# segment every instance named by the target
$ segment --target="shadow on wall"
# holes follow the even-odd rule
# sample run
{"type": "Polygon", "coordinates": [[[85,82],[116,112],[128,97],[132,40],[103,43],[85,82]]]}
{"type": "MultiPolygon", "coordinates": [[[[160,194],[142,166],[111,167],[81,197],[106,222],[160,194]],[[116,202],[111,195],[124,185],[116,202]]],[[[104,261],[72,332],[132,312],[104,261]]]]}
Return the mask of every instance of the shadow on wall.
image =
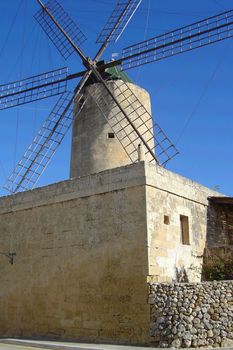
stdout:
{"type": "Polygon", "coordinates": [[[206,247],[204,251],[203,261],[202,278],[203,281],[221,280],[233,280],[233,197],[210,197],[207,215],[207,234],[206,247]]]}

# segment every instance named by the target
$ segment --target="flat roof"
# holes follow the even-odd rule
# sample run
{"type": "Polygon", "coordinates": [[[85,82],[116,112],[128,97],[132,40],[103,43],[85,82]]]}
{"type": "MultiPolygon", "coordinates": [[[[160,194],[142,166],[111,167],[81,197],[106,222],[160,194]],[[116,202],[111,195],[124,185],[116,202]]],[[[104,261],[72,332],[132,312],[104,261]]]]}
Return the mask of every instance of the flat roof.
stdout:
{"type": "Polygon", "coordinates": [[[208,197],[208,200],[213,203],[218,204],[230,204],[230,205],[232,204],[233,206],[233,197],[218,197],[212,196],[214,197],[208,197]]]}

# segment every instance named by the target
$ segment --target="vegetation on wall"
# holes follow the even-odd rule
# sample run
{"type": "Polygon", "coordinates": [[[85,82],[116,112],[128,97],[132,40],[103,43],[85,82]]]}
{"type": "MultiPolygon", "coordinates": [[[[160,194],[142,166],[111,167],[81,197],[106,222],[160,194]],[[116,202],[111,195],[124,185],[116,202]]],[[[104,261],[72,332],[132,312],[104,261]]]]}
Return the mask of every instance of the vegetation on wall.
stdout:
{"type": "Polygon", "coordinates": [[[233,249],[227,248],[213,248],[211,249],[205,249],[203,260],[202,279],[206,281],[221,280],[233,280],[233,249]]]}

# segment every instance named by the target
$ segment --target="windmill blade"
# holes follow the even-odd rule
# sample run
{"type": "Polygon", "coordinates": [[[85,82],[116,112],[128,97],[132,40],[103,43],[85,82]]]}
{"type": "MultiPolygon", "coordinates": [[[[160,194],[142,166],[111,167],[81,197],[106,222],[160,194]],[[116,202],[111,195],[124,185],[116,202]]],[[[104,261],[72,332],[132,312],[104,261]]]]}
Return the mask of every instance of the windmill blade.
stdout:
{"type": "Polygon", "coordinates": [[[106,45],[110,42],[116,42],[119,38],[123,32],[136,11],[142,1],[143,0],[119,0],[115,8],[103,29],[100,34],[97,40],[97,43],[103,43],[106,45]]]}
{"type": "Polygon", "coordinates": [[[88,93],[93,99],[100,110],[127,154],[132,162],[136,162],[138,159],[138,144],[142,142],[146,146],[145,151],[146,159],[151,162],[157,161],[162,165],[166,165],[167,162],[178,154],[176,147],[172,143],[157,123],[154,126],[155,130],[153,128],[151,115],[141,103],[133,91],[128,83],[119,80],[117,81],[111,81],[111,89],[114,93],[117,103],[112,99],[107,90],[103,89],[101,84],[95,84],[95,89],[89,89],[88,93]],[[122,106],[124,113],[122,113],[122,109],[118,106],[122,106]],[[153,154],[149,152],[148,147],[149,147],[153,154]],[[109,98],[111,99],[111,103],[109,103],[109,98]],[[154,136],[154,131],[155,131],[155,139],[154,136]]]}
{"type": "MultiPolygon", "coordinates": [[[[41,127],[33,141],[16,167],[4,186],[9,192],[14,193],[31,189],[33,188],[42,174],[61,143],[65,135],[69,129],[73,121],[73,93],[67,92],[62,95],[58,100],[52,111],[41,127]]],[[[82,105],[80,102],[80,108],[77,114],[78,115],[81,110],[86,100],[82,100],[82,105]]],[[[82,96],[79,94],[79,101],[81,101],[82,96]]]]}
{"type": "Polygon", "coordinates": [[[32,102],[38,100],[61,94],[66,92],[67,86],[67,76],[68,68],[62,68],[56,70],[33,76],[29,78],[2,85],[0,85],[0,110],[5,109],[24,104],[32,102]]]}
{"type": "Polygon", "coordinates": [[[163,59],[172,56],[208,45],[220,41],[233,37],[233,10],[230,10],[181,28],[133,45],[123,49],[122,59],[118,60],[122,64],[122,69],[125,70],[163,59]]]}
{"type": "Polygon", "coordinates": [[[36,1],[41,5],[42,9],[37,12],[34,17],[39,24],[64,58],[67,59],[75,52],[75,49],[69,40],[68,40],[66,35],[68,35],[74,45],[79,46],[86,40],[86,37],[76,24],[70,17],[62,7],[56,0],[49,0],[45,5],[39,0],[36,1]],[[62,30],[58,27],[61,26],[62,30]]]}
{"type": "Polygon", "coordinates": [[[172,142],[170,139],[159,125],[158,123],[154,123],[153,127],[154,131],[154,135],[155,151],[161,165],[165,167],[169,161],[179,154],[180,153],[176,147],[172,142]]]}

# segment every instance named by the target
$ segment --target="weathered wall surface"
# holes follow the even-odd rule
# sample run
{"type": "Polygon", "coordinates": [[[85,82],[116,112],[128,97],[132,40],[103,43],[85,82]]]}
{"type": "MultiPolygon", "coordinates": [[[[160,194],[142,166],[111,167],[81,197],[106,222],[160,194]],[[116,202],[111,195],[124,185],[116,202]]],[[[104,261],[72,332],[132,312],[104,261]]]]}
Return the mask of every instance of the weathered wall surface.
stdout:
{"type": "Polygon", "coordinates": [[[82,339],[144,343],[148,337],[149,322],[148,287],[146,282],[147,270],[145,192],[144,185],[144,167],[136,165],[80,179],[64,182],[22,194],[0,199],[0,243],[1,251],[15,251],[17,255],[13,265],[9,264],[5,256],[0,256],[0,332],[1,336],[45,336],[82,339]]]}
{"type": "Polygon", "coordinates": [[[204,254],[203,264],[202,271],[202,281],[227,280],[233,280],[233,245],[226,247],[209,247],[205,249],[204,254]]]}
{"type": "Polygon", "coordinates": [[[39,336],[114,342],[149,343],[150,310],[148,302],[148,281],[170,281],[176,278],[175,268],[186,268],[191,281],[199,280],[200,276],[195,269],[189,270],[192,265],[200,267],[205,241],[207,197],[215,193],[187,179],[156,166],[142,162],[80,178],[74,179],[31,191],[0,199],[0,247],[3,252],[15,251],[17,255],[13,265],[9,263],[6,257],[0,255],[0,336],[39,336]],[[190,245],[181,245],[179,214],[189,216],[190,232],[190,245]],[[164,224],[164,215],[169,216],[169,225],[164,224]]]}
{"type": "Polygon", "coordinates": [[[207,197],[216,193],[192,181],[161,168],[147,165],[146,172],[147,185],[146,192],[147,209],[148,237],[149,281],[160,282],[170,282],[178,279],[177,272],[192,282],[201,280],[202,258],[206,242],[207,216],[207,208],[208,202],[207,197]],[[183,244],[181,238],[181,228],[180,215],[188,216],[189,226],[189,244],[183,244]],[[169,223],[164,223],[164,216],[169,217],[169,223]]]}
{"type": "Polygon", "coordinates": [[[233,279],[233,197],[209,197],[209,204],[207,214],[207,229],[206,248],[204,253],[203,270],[202,280],[210,280],[233,279]]]}
{"type": "Polygon", "coordinates": [[[224,198],[219,198],[213,199],[215,198],[210,198],[209,202],[208,213],[208,222],[207,243],[207,247],[228,247],[229,245],[233,245],[233,198],[226,198],[224,201],[224,198]]]}
{"type": "Polygon", "coordinates": [[[150,290],[149,302],[151,306],[151,335],[154,339],[155,344],[164,347],[174,347],[178,348],[183,347],[229,346],[233,346],[233,281],[223,281],[219,282],[211,282],[191,284],[183,284],[179,283],[171,284],[152,284],[150,290]]]}
{"type": "MultiPolygon", "coordinates": [[[[119,111],[112,99],[101,84],[97,83],[87,87],[84,93],[88,100],[79,116],[74,121],[72,132],[72,145],[71,156],[70,177],[84,176],[90,174],[97,173],[104,170],[126,165],[131,163],[132,158],[134,162],[138,160],[137,148],[141,141],[127,121],[119,111]],[[96,100],[101,105],[102,111],[97,107],[96,100]],[[113,134],[114,138],[109,138],[109,133],[113,134]],[[126,152],[130,153],[131,159],[126,152]],[[93,100],[91,96],[96,97],[93,100]]],[[[108,86],[117,100],[127,112],[131,121],[135,126],[148,142],[149,148],[154,149],[154,140],[151,134],[145,131],[149,128],[153,130],[153,122],[150,114],[139,111],[140,115],[143,114],[141,120],[133,109],[138,109],[138,104],[135,95],[149,113],[151,112],[150,97],[147,91],[134,84],[130,83],[123,84],[122,80],[108,81],[108,86]],[[148,126],[146,129],[143,123],[148,126]]]]}

